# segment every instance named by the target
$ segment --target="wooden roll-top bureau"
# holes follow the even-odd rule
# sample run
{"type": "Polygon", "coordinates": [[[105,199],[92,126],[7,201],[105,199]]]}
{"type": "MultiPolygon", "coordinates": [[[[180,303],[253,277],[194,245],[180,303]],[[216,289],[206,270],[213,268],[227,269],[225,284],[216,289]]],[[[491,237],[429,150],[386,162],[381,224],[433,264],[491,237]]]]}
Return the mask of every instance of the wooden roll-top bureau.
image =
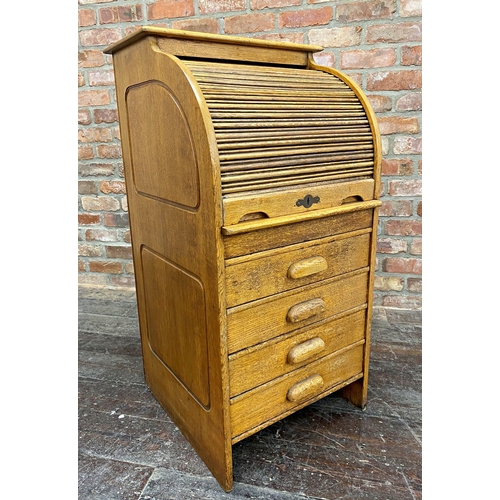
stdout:
{"type": "Polygon", "coordinates": [[[104,50],[113,57],[130,223],[145,376],[148,387],[227,492],[232,488],[232,444],[337,390],[357,407],[365,408],[367,399],[370,329],[381,155],[380,138],[374,114],[361,89],[345,74],[315,64],[311,54],[323,49],[314,46],[144,27],[104,50]]]}

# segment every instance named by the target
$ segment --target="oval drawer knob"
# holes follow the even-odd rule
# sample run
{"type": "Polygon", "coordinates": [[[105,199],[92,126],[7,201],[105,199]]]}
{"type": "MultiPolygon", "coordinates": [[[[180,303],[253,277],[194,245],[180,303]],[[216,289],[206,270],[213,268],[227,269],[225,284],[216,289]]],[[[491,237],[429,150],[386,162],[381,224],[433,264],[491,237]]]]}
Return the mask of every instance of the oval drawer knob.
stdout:
{"type": "Polygon", "coordinates": [[[326,270],[328,266],[327,262],[325,258],[320,256],[317,256],[305,259],[292,263],[288,269],[287,274],[288,278],[297,279],[315,274],[320,272],[326,270]]]}
{"type": "Polygon", "coordinates": [[[291,402],[296,402],[315,394],[322,387],[324,383],[323,379],[320,374],[315,374],[295,384],[288,390],[286,398],[291,402]]]}
{"type": "Polygon", "coordinates": [[[320,298],[310,300],[295,305],[290,308],[287,314],[287,321],[291,323],[296,323],[310,318],[324,312],[325,310],[325,302],[320,298]]]}
{"type": "Polygon", "coordinates": [[[316,337],[301,343],[293,347],[288,353],[287,360],[289,364],[295,364],[300,363],[306,360],[319,353],[325,349],[325,343],[320,337],[316,337]]]}

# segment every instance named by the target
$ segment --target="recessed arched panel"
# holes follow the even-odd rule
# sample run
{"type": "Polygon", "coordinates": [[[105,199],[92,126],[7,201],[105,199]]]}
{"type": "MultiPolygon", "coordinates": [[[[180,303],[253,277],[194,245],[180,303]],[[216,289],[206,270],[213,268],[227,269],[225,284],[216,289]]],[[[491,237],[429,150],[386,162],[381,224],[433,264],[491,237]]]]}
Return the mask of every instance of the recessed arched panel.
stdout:
{"type": "Polygon", "coordinates": [[[145,247],[141,250],[142,270],[144,277],[144,290],[146,309],[147,336],[149,347],[168,369],[202,406],[208,408],[210,403],[208,361],[208,353],[205,302],[205,292],[202,282],[193,274],[145,247]]]}
{"type": "Polygon", "coordinates": [[[193,140],[185,115],[178,101],[163,83],[156,81],[150,81],[128,89],[126,97],[134,187],[141,194],[193,209],[197,208],[199,201],[199,188],[198,169],[193,140]]]}

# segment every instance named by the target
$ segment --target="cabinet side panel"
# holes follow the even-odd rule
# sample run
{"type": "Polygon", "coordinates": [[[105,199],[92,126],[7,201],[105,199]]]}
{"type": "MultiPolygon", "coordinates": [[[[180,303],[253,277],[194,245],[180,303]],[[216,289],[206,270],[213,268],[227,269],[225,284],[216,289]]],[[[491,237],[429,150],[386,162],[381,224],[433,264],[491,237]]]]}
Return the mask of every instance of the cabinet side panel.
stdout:
{"type": "Polygon", "coordinates": [[[203,99],[195,81],[179,60],[158,50],[154,40],[144,38],[113,54],[135,273],[145,377],[151,391],[194,448],[224,489],[231,490],[232,484],[231,438],[230,434],[227,348],[225,342],[225,297],[223,291],[223,250],[220,229],[222,222],[222,203],[214,172],[218,159],[210,121],[206,119],[203,99]]]}

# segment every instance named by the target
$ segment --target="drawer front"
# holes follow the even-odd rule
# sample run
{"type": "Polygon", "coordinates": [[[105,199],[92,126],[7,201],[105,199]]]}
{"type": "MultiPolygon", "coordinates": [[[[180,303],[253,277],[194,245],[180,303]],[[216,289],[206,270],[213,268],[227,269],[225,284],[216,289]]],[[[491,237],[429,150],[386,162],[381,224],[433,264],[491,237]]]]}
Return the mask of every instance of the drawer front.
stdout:
{"type": "Polygon", "coordinates": [[[226,261],[226,282],[227,306],[231,307],[319,281],[367,266],[369,262],[371,234],[369,230],[364,230],[361,234],[349,233],[335,237],[318,240],[305,244],[301,244],[251,255],[226,261]]]}
{"type": "Polygon", "coordinates": [[[324,281],[319,285],[308,285],[301,288],[232,308],[227,310],[228,343],[229,353],[233,353],[240,350],[257,344],[348,310],[363,305],[367,302],[368,286],[368,268],[363,269],[324,281]]]}
{"type": "Polygon", "coordinates": [[[238,234],[224,237],[224,247],[225,259],[254,253],[308,241],[311,239],[311,234],[316,239],[372,227],[373,221],[373,208],[350,213],[346,213],[322,218],[314,220],[300,221],[279,227],[265,228],[246,233],[238,234]]]}
{"type": "Polygon", "coordinates": [[[322,321],[318,324],[281,337],[257,346],[253,349],[243,350],[231,356],[229,360],[230,395],[233,397],[281,376],[316,360],[364,339],[366,322],[366,307],[347,315],[332,320],[322,321]]]}
{"type": "Polygon", "coordinates": [[[232,434],[233,438],[289,411],[319,396],[333,387],[362,373],[364,346],[361,344],[337,353],[332,354],[260,387],[236,397],[231,400],[230,410],[232,426],[232,434]]]}

